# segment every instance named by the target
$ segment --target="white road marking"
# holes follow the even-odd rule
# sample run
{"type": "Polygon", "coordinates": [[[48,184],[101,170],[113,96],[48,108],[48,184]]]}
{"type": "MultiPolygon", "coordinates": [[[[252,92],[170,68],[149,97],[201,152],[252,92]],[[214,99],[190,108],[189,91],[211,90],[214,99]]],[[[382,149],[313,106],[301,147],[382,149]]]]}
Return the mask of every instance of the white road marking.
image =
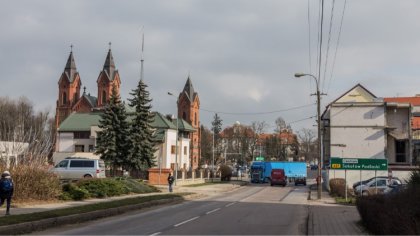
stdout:
{"type": "Polygon", "coordinates": [[[215,209],[206,213],[206,214],[210,214],[219,210],[220,210],[220,208],[216,208],[218,209],[215,209]]]}
{"type": "Polygon", "coordinates": [[[156,233],[149,235],[151,236],[155,236],[160,234],[162,232],[156,232],[156,233]]]}
{"type": "Polygon", "coordinates": [[[187,223],[196,219],[200,217],[198,216],[193,218],[192,218],[188,220],[182,222],[175,225],[173,226],[176,227],[177,227],[183,224],[187,223]]]}
{"type": "Polygon", "coordinates": [[[233,205],[237,203],[235,202],[233,202],[228,204],[224,207],[228,207],[233,205]]]}

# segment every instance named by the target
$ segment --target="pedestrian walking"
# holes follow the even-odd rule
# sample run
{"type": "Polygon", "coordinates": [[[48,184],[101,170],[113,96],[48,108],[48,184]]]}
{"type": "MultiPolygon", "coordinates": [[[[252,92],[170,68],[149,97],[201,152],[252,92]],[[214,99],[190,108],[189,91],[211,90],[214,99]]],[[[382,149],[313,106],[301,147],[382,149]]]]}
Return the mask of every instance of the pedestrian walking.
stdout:
{"type": "Polygon", "coordinates": [[[173,181],[174,183],[174,178],[171,174],[170,172],[167,179],[169,187],[169,192],[172,192],[173,191],[172,187],[173,181]]]}
{"type": "Polygon", "coordinates": [[[14,189],[14,184],[9,171],[4,171],[1,176],[0,183],[0,205],[1,207],[6,200],[6,215],[10,215],[10,210],[11,200],[13,195],[14,189]]]}

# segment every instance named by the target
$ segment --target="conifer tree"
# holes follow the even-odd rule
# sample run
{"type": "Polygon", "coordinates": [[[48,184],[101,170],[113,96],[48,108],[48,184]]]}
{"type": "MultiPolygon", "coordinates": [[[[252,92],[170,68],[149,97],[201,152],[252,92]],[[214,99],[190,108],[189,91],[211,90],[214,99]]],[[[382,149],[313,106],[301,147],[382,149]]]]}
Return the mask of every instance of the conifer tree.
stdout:
{"type": "Polygon", "coordinates": [[[113,88],[109,103],[105,107],[99,123],[99,127],[102,130],[98,132],[96,150],[95,154],[101,155],[101,158],[114,167],[122,167],[126,170],[129,155],[130,145],[128,133],[129,131],[129,125],[127,120],[127,116],[124,105],[121,100],[115,88],[113,88]]]}
{"type": "Polygon", "coordinates": [[[155,138],[154,131],[151,125],[154,120],[154,114],[150,111],[152,107],[150,103],[153,99],[149,98],[149,93],[147,90],[147,86],[141,78],[138,84],[137,88],[131,91],[132,98],[128,99],[131,107],[135,108],[135,112],[132,115],[130,126],[130,137],[132,144],[130,152],[130,159],[129,163],[131,167],[140,170],[147,169],[155,165],[154,157],[155,149],[155,138]]]}

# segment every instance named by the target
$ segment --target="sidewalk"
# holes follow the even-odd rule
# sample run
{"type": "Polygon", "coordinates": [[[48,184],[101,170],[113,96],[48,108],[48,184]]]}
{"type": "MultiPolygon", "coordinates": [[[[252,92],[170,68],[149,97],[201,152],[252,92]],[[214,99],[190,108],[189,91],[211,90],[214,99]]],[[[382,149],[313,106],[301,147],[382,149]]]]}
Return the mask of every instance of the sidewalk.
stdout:
{"type": "Polygon", "coordinates": [[[355,206],[348,206],[337,204],[335,203],[335,199],[331,197],[327,191],[324,188],[321,195],[321,199],[317,199],[317,185],[315,184],[310,187],[310,200],[308,200],[309,209],[308,226],[308,235],[368,235],[359,224],[360,218],[359,214],[355,206]]]}

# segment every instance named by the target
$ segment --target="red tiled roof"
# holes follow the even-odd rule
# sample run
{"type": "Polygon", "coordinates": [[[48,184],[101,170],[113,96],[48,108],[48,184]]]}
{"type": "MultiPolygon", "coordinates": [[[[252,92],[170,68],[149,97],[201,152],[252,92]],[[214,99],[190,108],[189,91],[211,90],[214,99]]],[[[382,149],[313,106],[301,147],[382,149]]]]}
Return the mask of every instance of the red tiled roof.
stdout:
{"type": "Polygon", "coordinates": [[[413,105],[414,106],[420,106],[420,96],[416,96],[414,97],[392,97],[384,98],[384,101],[387,102],[405,103],[409,103],[413,105]]]}
{"type": "Polygon", "coordinates": [[[420,129],[420,117],[412,117],[412,129],[420,129]]]}

